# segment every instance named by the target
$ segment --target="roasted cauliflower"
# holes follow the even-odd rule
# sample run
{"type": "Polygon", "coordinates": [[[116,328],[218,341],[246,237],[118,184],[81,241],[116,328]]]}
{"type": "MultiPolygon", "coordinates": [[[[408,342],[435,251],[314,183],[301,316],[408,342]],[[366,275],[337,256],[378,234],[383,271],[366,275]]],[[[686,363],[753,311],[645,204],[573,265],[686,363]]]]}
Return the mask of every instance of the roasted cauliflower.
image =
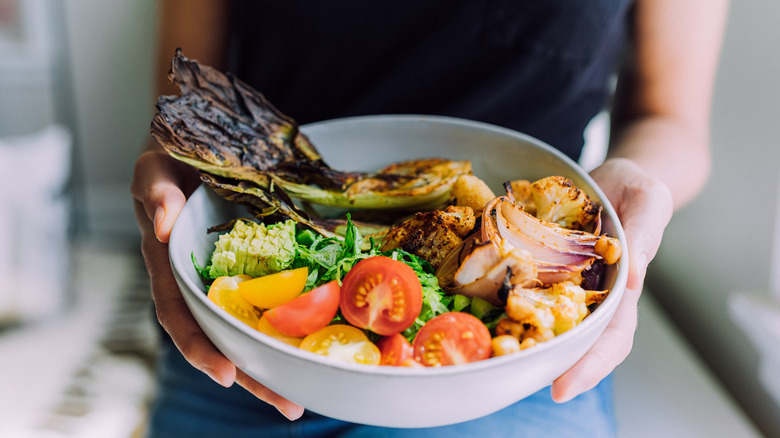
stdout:
{"type": "MultiPolygon", "coordinates": [[[[567,331],[583,320],[589,313],[586,303],[587,294],[585,290],[571,282],[568,281],[554,284],[547,288],[528,288],[516,287],[511,290],[507,299],[506,312],[509,320],[522,324],[525,329],[519,338],[521,342],[529,337],[534,339],[538,342],[542,342],[567,331]]],[[[507,321],[504,326],[512,326],[507,321]]]]}
{"type": "Polygon", "coordinates": [[[561,176],[551,176],[533,182],[530,187],[531,196],[535,209],[534,215],[539,219],[554,223],[566,228],[577,230],[587,229],[598,217],[599,209],[582,190],[576,187],[572,181],[561,176]]]}
{"type": "Polygon", "coordinates": [[[532,194],[531,187],[532,183],[528,180],[515,180],[510,182],[510,187],[512,191],[512,194],[517,204],[523,207],[525,211],[532,215],[535,215],[536,207],[532,194]]]}
{"type": "Polygon", "coordinates": [[[484,207],[489,201],[496,197],[494,193],[483,180],[473,175],[461,175],[455,181],[452,188],[451,195],[456,206],[464,206],[472,208],[476,214],[480,215],[484,207]]]}

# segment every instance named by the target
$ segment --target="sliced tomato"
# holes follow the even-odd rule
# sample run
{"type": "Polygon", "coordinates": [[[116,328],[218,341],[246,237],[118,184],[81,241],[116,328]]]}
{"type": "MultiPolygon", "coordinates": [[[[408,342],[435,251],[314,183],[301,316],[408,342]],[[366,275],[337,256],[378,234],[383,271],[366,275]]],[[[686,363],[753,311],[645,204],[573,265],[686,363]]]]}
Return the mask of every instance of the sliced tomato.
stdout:
{"type": "Polygon", "coordinates": [[[402,262],[383,256],[373,256],[358,262],[346,275],[343,281],[340,308],[345,318],[354,326],[370,330],[377,334],[385,336],[399,333],[411,326],[421,311],[422,305],[422,287],[418,278],[411,267],[402,262]]]}
{"type": "Polygon", "coordinates": [[[264,315],[275,329],[285,335],[293,337],[303,337],[327,326],[335,316],[338,310],[339,304],[340,289],[337,281],[331,281],[297,297],[291,301],[266,311],[264,315]]]}
{"type": "Polygon", "coordinates": [[[409,366],[413,360],[412,347],[411,343],[400,333],[382,337],[376,344],[381,353],[380,365],[395,366],[409,366]]]}
{"type": "Polygon", "coordinates": [[[293,346],[298,347],[303,339],[302,337],[294,337],[285,335],[274,328],[268,320],[268,319],[264,314],[260,319],[257,328],[258,331],[278,340],[293,346]]]}
{"type": "Polygon", "coordinates": [[[301,343],[299,348],[344,362],[376,365],[380,363],[381,354],[378,347],[370,341],[362,331],[352,326],[344,324],[334,324],[317,331],[305,337],[301,343]]]}
{"type": "Polygon", "coordinates": [[[486,326],[477,318],[472,315],[461,312],[449,312],[435,317],[430,320],[420,329],[413,342],[413,351],[415,360],[426,366],[440,366],[462,364],[487,359],[491,356],[491,335],[486,326]]]}
{"type": "Polygon", "coordinates": [[[242,297],[238,289],[238,284],[252,278],[246,275],[238,275],[236,276],[224,276],[216,278],[212,283],[207,294],[208,298],[218,306],[241,321],[255,328],[259,321],[259,311],[249,302],[242,297]]]}
{"type": "Polygon", "coordinates": [[[240,283],[238,287],[241,294],[244,298],[255,306],[262,309],[269,309],[286,303],[297,297],[303,290],[306,284],[308,273],[308,268],[303,267],[296,269],[288,270],[264,276],[251,279],[240,283]]]}

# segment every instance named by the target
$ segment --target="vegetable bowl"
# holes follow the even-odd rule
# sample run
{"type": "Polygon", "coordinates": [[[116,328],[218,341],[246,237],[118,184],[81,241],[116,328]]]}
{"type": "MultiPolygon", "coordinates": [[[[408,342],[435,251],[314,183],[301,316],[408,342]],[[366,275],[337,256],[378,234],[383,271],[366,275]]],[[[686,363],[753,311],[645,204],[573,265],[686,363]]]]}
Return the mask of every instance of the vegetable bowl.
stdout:
{"type": "MultiPolygon", "coordinates": [[[[611,291],[592,313],[576,326],[550,340],[512,354],[464,364],[438,367],[399,367],[345,363],[305,351],[265,335],[233,317],[209,299],[192,259],[207,260],[214,249],[217,233],[206,233],[209,228],[246,215],[242,207],[224,200],[204,184],[192,194],[176,222],[170,238],[169,251],[173,271],[186,303],[204,332],[220,351],[242,370],[272,390],[316,413],[350,422],[401,428],[442,426],[472,420],[495,412],[548,386],[581,358],[599,337],[612,317],[622,297],[626,282],[628,261],[625,252],[618,263],[607,266],[603,276],[604,288],[611,291]]],[[[533,180],[556,174],[568,178],[602,207],[602,229],[626,247],[625,237],[615,212],[602,192],[582,168],[557,150],[527,135],[491,125],[454,118],[410,115],[359,116],[304,125],[302,129],[331,167],[352,171],[372,171],[402,160],[435,157],[470,161],[474,173],[498,193],[505,181],[517,178],[533,180]]]]}

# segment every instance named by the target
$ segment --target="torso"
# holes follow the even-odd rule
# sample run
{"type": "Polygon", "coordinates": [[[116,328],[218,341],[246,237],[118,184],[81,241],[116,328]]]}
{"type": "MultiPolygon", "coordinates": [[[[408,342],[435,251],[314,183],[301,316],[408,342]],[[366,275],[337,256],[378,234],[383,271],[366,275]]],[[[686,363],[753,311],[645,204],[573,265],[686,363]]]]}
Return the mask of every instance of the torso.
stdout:
{"type": "Polygon", "coordinates": [[[356,0],[309,2],[236,0],[235,5],[235,50],[231,71],[265,95],[279,109],[301,123],[340,117],[370,114],[432,114],[466,118],[501,125],[535,136],[577,159],[583,143],[582,132],[591,118],[604,109],[609,95],[609,82],[625,39],[630,0],[503,0],[469,1],[440,0],[383,2],[379,4],[356,0]]]}

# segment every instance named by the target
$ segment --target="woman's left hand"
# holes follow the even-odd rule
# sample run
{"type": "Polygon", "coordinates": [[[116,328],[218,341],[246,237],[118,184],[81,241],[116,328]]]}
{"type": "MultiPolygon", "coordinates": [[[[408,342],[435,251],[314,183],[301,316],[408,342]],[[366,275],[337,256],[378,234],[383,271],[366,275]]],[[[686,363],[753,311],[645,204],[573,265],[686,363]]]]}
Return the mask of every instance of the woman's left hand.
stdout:
{"type": "Polygon", "coordinates": [[[556,402],[565,402],[594,387],[607,376],[626,358],[632,347],[637,321],[638,300],[642,290],[647,267],[659,248],[664,230],[671,218],[673,211],[673,197],[667,186],[644,171],[632,161],[624,158],[609,159],[590,174],[604,192],[617,212],[624,230],[628,246],[624,251],[628,253],[629,269],[626,291],[614,316],[603,333],[589,351],[576,364],[553,383],[551,393],[556,402]]]}

